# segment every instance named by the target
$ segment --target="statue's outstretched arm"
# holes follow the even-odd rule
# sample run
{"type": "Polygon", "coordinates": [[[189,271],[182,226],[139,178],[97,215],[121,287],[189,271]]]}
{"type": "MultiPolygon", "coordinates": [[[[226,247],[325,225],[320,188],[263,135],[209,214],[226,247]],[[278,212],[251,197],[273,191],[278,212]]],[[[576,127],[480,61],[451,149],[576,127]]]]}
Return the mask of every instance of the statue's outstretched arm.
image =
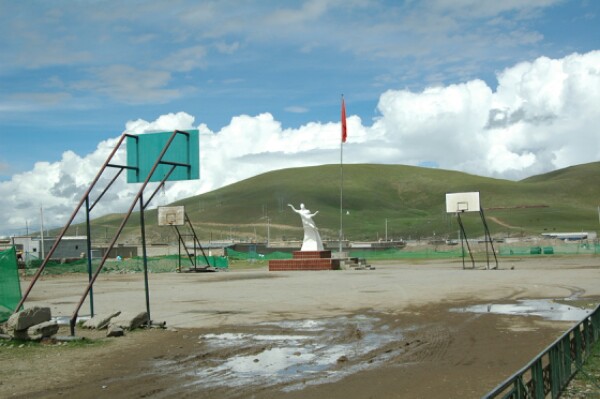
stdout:
{"type": "Polygon", "coordinates": [[[320,211],[316,211],[316,212],[310,215],[307,215],[312,218],[312,217],[316,216],[319,212],[320,211]]]}
{"type": "Polygon", "coordinates": [[[293,211],[297,212],[299,211],[295,208],[294,207],[292,204],[288,204],[288,206],[292,208],[293,211]]]}

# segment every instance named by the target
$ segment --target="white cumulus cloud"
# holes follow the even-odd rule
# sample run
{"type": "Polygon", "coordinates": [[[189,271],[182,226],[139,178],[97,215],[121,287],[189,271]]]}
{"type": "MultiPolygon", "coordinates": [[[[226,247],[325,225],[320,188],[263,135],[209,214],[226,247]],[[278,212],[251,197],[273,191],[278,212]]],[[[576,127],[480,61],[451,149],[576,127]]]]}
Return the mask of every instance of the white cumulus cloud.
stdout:
{"type": "MultiPolygon", "coordinates": [[[[497,73],[497,87],[491,87],[481,80],[473,80],[458,84],[428,88],[420,92],[389,90],[381,94],[378,106],[379,117],[369,126],[352,114],[350,96],[347,100],[348,120],[348,140],[343,151],[347,162],[391,163],[416,165],[425,164],[482,175],[516,179],[576,164],[597,161],[600,157],[600,147],[596,131],[600,121],[600,50],[583,54],[572,54],[560,59],[540,58],[513,66],[497,73]]],[[[181,112],[163,115],[153,121],[135,120],[126,123],[125,132],[136,134],[160,131],[200,129],[201,180],[168,183],[164,194],[154,201],[157,205],[209,191],[270,170],[339,162],[340,121],[324,123],[313,122],[294,129],[286,128],[269,113],[236,116],[219,131],[211,131],[204,123],[197,124],[193,115],[181,112]]],[[[38,162],[31,171],[14,175],[11,180],[0,182],[0,234],[8,234],[22,228],[43,203],[48,225],[59,226],[63,224],[117,142],[118,136],[99,143],[95,151],[89,154],[77,154],[66,150],[58,163],[38,162]]],[[[116,185],[94,211],[93,216],[125,210],[139,187],[118,179],[116,185]]],[[[125,153],[123,148],[117,154],[117,161],[125,163],[125,153]]],[[[106,183],[112,176],[106,176],[102,182],[106,183]]]]}

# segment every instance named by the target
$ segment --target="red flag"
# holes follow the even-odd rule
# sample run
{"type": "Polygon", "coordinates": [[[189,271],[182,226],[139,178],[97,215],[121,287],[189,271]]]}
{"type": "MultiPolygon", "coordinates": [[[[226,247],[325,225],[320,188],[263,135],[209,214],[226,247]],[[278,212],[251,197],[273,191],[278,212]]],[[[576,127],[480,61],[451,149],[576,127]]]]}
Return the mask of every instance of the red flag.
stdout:
{"type": "Polygon", "coordinates": [[[347,138],[346,114],[344,98],[342,96],[341,120],[341,130],[342,136],[341,134],[342,143],[345,143],[347,138]]]}

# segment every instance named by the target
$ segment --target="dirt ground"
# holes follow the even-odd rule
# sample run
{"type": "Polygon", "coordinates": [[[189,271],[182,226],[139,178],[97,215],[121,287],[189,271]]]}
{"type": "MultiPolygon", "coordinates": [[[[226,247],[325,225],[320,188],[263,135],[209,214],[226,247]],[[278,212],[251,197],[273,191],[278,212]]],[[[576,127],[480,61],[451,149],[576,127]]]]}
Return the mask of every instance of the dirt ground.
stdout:
{"type": "MultiPolygon", "coordinates": [[[[376,264],[376,270],[315,272],[270,272],[263,270],[193,274],[151,274],[149,279],[151,316],[155,322],[165,321],[168,328],[134,331],[121,338],[102,339],[91,345],[0,346],[0,397],[165,398],[474,398],[482,396],[516,371],[575,323],[530,315],[464,311],[474,305],[518,304],[521,299],[551,299],[570,307],[593,308],[600,300],[600,259],[593,257],[501,259],[500,270],[462,270],[462,263],[433,261],[416,263],[396,262],[376,264]]],[[[97,314],[113,311],[135,312],[145,310],[143,275],[101,275],[94,288],[94,303],[97,314]]],[[[45,276],[34,288],[25,306],[49,305],[54,316],[70,316],[84,289],[86,275],[45,276]]],[[[78,330],[77,335],[101,337],[102,333],[78,330]]],[[[90,313],[87,301],[79,316],[90,313]]]]}

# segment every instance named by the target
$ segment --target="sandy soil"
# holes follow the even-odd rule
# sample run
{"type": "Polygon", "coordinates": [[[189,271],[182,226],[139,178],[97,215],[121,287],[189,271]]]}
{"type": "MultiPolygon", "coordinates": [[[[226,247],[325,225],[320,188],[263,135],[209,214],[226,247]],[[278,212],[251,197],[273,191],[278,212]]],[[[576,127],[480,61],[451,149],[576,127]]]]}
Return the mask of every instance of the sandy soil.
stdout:
{"type": "MultiPolygon", "coordinates": [[[[86,346],[45,345],[37,348],[0,346],[0,397],[100,397],[123,398],[137,397],[302,398],[473,398],[481,396],[515,372],[572,325],[572,321],[551,321],[540,317],[457,311],[471,305],[513,303],[520,299],[551,298],[575,306],[594,306],[600,299],[600,259],[592,257],[501,260],[501,270],[462,270],[461,262],[377,263],[375,271],[300,272],[274,273],[265,270],[203,274],[150,274],[151,317],[155,321],[166,321],[169,330],[153,329],[128,333],[124,338],[106,339],[101,344],[86,346]]],[[[95,311],[102,313],[118,310],[133,312],[145,309],[143,275],[101,275],[94,289],[95,311]]],[[[44,277],[33,290],[25,306],[50,305],[54,316],[70,316],[85,286],[85,276],[44,277]]],[[[90,313],[86,302],[80,314],[90,313]]],[[[78,330],[77,335],[91,334],[78,330]]]]}

